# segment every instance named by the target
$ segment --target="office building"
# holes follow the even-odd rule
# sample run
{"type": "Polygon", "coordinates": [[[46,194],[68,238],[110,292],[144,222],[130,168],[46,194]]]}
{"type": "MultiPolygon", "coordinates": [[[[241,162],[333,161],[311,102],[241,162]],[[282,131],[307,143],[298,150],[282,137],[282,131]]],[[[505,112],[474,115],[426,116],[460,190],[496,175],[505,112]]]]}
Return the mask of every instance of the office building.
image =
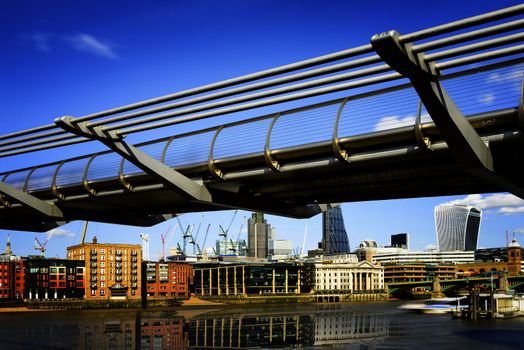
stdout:
{"type": "Polygon", "coordinates": [[[314,286],[314,268],[313,264],[280,263],[251,263],[247,264],[237,263],[209,263],[194,265],[194,277],[195,295],[200,296],[232,296],[291,294],[310,293],[314,286]]]}
{"type": "Polygon", "coordinates": [[[86,277],[84,263],[83,261],[75,261],[63,259],[47,259],[39,256],[26,258],[23,263],[24,273],[24,287],[23,292],[24,298],[31,299],[53,299],[76,298],[83,298],[85,294],[86,277]]]}
{"type": "Polygon", "coordinates": [[[251,218],[248,221],[248,256],[258,258],[268,258],[268,246],[269,236],[271,233],[271,227],[264,218],[264,213],[253,213],[251,218]]]}
{"type": "Polygon", "coordinates": [[[85,263],[86,275],[85,298],[88,300],[123,299],[141,299],[141,262],[142,258],[140,245],[107,243],[98,243],[96,237],[94,237],[92,243],[84,243],[67,248],[67,257],[71,260],[79,260],[85,263]]]}
{"type": "Polygon", "coordinates": [[[391,247],[404,248],[409,250],[409,237],[408,233],[398,233],[400,234],[395,234],[391,235],[391,247]]]}
{"type": "Polygon", "coordinates": [[[274,239],[268,241],[268,252],[270,260],[283,260],[289,258],[293,253],[292,240],[278,240],[274,239]]]}
{"type": "Polygon", "coordinates": [[[320,249],[321,248],[325,254],[331,255],[334,254],[350,253],[350,247],[347,233],[345,229],[342,211],[339,205],[333,206],[329,205],[328,209],[323,214],[322,240],[320,249]]]}
{"type": "Polygon", "coordinates": [[[437,237],[438,247],[440,251],[456,251],[460,250],[467,251],[474,251],[477,247],[480,226],[482,215],[482,210],[470,206],[460,205],[437,205],[434,210],[436,231],[437,237]]]}

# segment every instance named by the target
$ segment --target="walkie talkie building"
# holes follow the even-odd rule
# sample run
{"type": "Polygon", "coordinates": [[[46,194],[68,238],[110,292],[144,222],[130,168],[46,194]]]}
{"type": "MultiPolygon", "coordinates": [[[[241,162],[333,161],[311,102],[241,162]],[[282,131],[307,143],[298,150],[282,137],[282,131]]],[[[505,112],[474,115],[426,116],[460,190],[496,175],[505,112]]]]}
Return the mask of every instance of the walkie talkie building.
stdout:
{"type": "Polygon", "coordinates": [[[466,251],[475,250],[477,246],[482,213],[480,209],[464,205],[439,205],[435,207],[435,222],[438,246],[440,251],[466,251]]]}

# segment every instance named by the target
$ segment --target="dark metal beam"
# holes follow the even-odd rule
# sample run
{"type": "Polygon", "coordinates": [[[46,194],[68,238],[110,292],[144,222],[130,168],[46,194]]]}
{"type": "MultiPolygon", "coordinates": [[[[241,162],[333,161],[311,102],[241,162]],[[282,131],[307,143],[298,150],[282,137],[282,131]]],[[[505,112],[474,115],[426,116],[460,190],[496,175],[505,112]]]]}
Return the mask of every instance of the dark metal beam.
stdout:
{"type": "Polygon", "coordinates": [[[166,185],[178,194],[189,200],[194,200],[208,202],[212,201],[211,195],[205,186],[190,179],[156,159],[151,157],[134,146],[124,142],[122,137],[116,135],[116,131],[102,131],[102,127],[96,127],[90,128],[87,123],[74,124],[71,117],[65,117],[55,119],[55,123],[65,130],[80,136],[100,141],[108,147],[145,172],[166,185]]]}
{"type": "Polygon", "coordinates": [[[524,199],[524,188],[513,183],[499,174],[494,173],[493,155],[489,147],[481,138],[474,128],[464,116],[447,93],[440,82],[434,64],[424,61],[424,52],[414,53],[411,44],[401,44],[399,33],[394,30],[371,37],[371,44],[380,57],[395,70],[410,80],[443,138],[446,142],[460,167],[481,179],[496,186],[502,190],[510,192],[524,199]]]}
{"type": "MultiPolygon", "coordinates": [[[[13,186],[3,182],[0,182],[0,193],[7,197],[11,198],[20,203],[24,206],[29,208],[45,216],[55,218],[63,218],[63,214],[60,208],[53,204],[51,204],[18,189],[13,186]]],[[[3,204],[8,204],[5,200],[3,204]]]]}

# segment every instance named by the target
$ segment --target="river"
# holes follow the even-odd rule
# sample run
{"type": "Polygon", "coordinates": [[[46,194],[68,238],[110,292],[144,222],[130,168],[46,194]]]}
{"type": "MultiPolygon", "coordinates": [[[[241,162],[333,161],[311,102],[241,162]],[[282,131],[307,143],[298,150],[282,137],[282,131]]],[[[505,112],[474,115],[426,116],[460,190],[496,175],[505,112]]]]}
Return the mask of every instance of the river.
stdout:
{"type": "Polygon", "coordinates": [[[239,349],[293,348],[316,349],[328,348],[365,350],[372,349],[522,349],[524,342],[524,318],[500,320],[454,320],[448,315],[427,315],[407,313],[398,309],[400,302],[371,303],[286,305],[233,307],[180,307],[175,310],[98,310],[0,313],[0,349],[205,349],[239,349]]]}

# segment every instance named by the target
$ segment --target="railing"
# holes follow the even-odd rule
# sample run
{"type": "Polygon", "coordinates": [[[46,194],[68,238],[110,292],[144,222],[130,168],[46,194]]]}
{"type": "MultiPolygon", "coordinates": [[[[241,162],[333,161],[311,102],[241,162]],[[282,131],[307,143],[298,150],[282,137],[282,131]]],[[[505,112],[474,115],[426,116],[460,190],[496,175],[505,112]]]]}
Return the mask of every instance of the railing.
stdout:
{"type": "MultiPolygon", "coordinates": [[[[428,141],[422,131],[431,127],[431,120],[414,89],[405,77],[388,66],[374,51],[371,44],[362,46],[236,78],[72,119],[74,126],[88,121],[88,129],[99,127],[102,132],[115,132],[117,136],[129,136],[147,131],[227,115],[231,122],[211,121],[215,126],[183,133],[141,144],[139,148],[152,157],[175,169],[205,169],[209,176],[225,179],[235,178],[222,166],[229,162],[261,158],[273,172],[285,171],[283,154],[290,151],[307,153],[310,149],[321,146],[331,148],[334,157],[342,161],[350,160],[351,150],[348,144],[357,137],[370,137],[409,127],[422,148],[428,146],[428,141]],[[307,101],[307,106],[251,116],[246,111],[265,111],[272,106],[286,106],[295,101],[307,101]],[[328,95],[330,100],[312,104],[310,99],[328,95]]],[[[521,82],[524,69],[523,19],[524,4],[400,36],[400,43],[411,45],[423,65],[432,65],[441,82],[464,115],[476,118],[490,112],[502,117],[515,114],[521,98],[521,82]]],[[[129,189],[128,176],[143,174],[141,170],[114,152],[102,152],[0,174],[0,180],[26,192],[51,191],[56,198],[64,199],[68,188],[81,188],[89,195],[97,195],[97,184],[117,178],[123,188],[129,189]]],[[[8,157],[91,141],[84,137],[71,134],[54,124],[51,124],[0,136],[0,157],[8,157]]],[[[520,115],[520,128],[524,127],[524,116],[520,115]]]]}

